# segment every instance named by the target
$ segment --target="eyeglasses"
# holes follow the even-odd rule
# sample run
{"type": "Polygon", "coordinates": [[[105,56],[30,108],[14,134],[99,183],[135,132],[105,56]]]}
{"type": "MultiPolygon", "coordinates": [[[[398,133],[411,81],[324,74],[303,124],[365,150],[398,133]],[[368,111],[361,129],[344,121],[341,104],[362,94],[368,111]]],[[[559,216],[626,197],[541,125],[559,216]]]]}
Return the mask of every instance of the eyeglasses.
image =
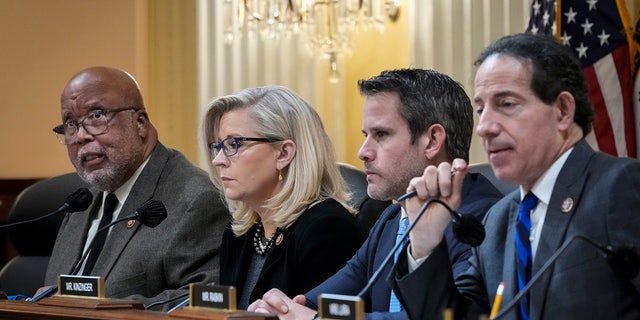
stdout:
{"type": "Polygon", "coordinates": [[[69,121],[53,128],[53,132],[55,133],[58,140],[61,144],[68,145],[72,144],[76,142],[76,135],[81,125],[87,133],[93,136],[101,135],[108,132],[108,123],[110,119],[112,119],[115,114],[123,111],[138,110],[136,107],[127,107],[127,108],[108,110],[97,110],[90,113],[82,120],[79,122],[73,121],[69,121]],[[112,114],[111,118],[106,115],[112,114]]]}
{"type": "Polygon", "coordinates": [[[269,142],[267,143],[281,141],[276,139],[263,138],[241,137],[232,137],[224,139],[220,142],[213,142],[209,144],[210,150],[210,154],[212,159],[216,157],[222,149],[224,155],[227,157],[230,157],[237,154],[239,147],[243,145],[241,141],[248,141],[269,142]]]}

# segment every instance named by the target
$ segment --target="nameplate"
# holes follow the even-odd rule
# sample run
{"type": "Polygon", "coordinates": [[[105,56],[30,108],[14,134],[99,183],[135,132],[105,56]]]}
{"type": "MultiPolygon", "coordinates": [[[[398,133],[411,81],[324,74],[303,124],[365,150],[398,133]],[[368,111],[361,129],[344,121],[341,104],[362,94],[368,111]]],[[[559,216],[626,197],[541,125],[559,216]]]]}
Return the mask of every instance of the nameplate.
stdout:
{"type": "Polygon", "coordinates": [[[327,320],[364,320],[364,302],[361,297],[333,294],[320,294],[318,298],[319,302],[319,318],[327,320]]]}
{"type": "Polygon", "coordinates": [[[189,287],[190,289],[190,307],[199,307],[219,310],[228,311],[237,311],[236,288],[232,286],[210,285],[201,285],[192,283],[189,287]]]}
{"type": "Polygon", "coordinates": [[[65,296],[76,296],[88,298],[105,298],[104,278],[96,276],[82,276],[60,275],[58,279],[58,284],[59,294],[65,296]]]}

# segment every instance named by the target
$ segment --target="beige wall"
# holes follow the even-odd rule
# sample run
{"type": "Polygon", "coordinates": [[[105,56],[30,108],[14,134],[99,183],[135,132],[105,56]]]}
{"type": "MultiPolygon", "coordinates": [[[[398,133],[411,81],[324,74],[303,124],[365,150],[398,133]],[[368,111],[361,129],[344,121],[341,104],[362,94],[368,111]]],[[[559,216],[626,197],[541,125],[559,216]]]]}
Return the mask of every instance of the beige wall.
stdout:
{"type": "Polygon", "coordinates": [[[0,178],[40,178],[73,171],[66,153],[66,148],[58,143],[51,129],[61,122],[59,107],[59,94],[65,83],[76,71],[91,65],[109,65],[125,69],[137,76],[144,91],[146,86],[146,10],[143,2],[127,0],[62,0],[58,1],[38,0],[0,0],[0,81],[0,95],[2,102],[0,120],[0,178]]]}

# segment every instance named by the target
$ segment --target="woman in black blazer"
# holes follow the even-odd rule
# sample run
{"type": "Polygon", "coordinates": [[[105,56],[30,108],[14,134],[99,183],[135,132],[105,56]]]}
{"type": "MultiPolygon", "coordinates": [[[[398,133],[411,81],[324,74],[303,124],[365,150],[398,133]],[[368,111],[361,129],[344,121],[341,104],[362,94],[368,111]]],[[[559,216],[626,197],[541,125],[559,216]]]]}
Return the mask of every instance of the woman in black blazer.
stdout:
{"type": "Polygon", "coordinates": [[[350,197],[340,174],[331,142],[316,111],[298,95],[285,87],[273,86],[246,89],[231,95],[218,98],[210,103],[204,124],[204,138],[211,155],[213,183],[223,190],[233,218],[224,232],[220,255],[220,284],[237,287],[238,308],[244,309],[271,288],[277,288],[291,296],[306,292],[339,270],[361,245],[365,238],[354,216],[355,212],[347,203],[350,197]]]}

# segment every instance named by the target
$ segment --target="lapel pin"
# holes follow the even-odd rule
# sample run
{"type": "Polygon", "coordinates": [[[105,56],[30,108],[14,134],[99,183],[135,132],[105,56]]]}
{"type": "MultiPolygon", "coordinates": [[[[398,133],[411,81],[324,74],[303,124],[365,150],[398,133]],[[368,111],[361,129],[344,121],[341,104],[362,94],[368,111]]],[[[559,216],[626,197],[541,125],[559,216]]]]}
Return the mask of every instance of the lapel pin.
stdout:
{"type": "Polygon", "coordinates": [[[561,210],[563,213],[567,213],[571,211],[573,206],[573,199],[569,197],[568,197],[564,199],[561,206],[561,210]]]}
{"type": "Polygon", "coordinates": [[[276,246],[280,244],[282,242],[283,238],[283,234],[281,234],[283,233],[279,234],[276,240],[276,246]]]}
{"type": "Polygon", "coordinates": [[[130,219],[132,220],[128,220],[127,224],[127,228],[129,229],[133,227],[136,223],[136,220],[134,219],[130,219]]]}

